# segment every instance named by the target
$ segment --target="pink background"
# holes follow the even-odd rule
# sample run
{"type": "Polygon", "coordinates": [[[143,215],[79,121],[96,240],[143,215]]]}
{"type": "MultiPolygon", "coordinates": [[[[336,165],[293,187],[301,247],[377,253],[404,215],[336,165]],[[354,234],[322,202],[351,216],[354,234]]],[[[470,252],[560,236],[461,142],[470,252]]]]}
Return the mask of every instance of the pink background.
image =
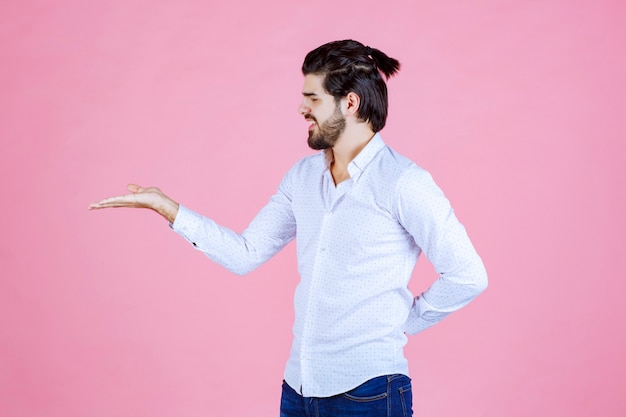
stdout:
{"type": "MultiPolygon", "coordinates": [[[[282,372],[291,341],[292,294],[297,281],[294,245],[245,278],[235,277],[196,252],[155,214],[136,210],[86,211],[89,202],[124,192],[127,182],[159,186],[177,200],[240,231],[275,190],[285,170],[309,151],[305,142],[306,124],[297,113],[302,81],[300,66],[306,51],[332,39],[355,38],[386,52],[404,64],[398,76],[389,83],[391,104],[385,142],[429,170],[453,203],[489,270],[490,288],[476,302],[434,328],[411,339],[407,348],[414,385],[414,409],[417,416],[624,416],[626,412],[626,332],[624,239],[625,73],[626,10],[622,1],[372,1],[262,2],[29,0],[0,3],[0,171],[3,229],[0,245],[0,415],[4,417],[135,416],[277,416],[282,372]]],[[[430,265],[421,259],[411,285],[415,292],[425,289],[435,277],[430,265]]]]}

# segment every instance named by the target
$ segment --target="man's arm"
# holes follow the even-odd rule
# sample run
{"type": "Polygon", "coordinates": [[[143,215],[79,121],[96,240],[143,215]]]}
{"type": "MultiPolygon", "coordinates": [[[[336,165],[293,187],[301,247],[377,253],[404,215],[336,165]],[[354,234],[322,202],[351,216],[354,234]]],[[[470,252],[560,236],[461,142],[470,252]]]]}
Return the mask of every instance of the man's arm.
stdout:
{"type": "Polygon", "coordinates": [[[281,183],[277,192],[257,215],[244,232],[238,233],[192,211],[176,202],[155,187],[145,188],[131,183],[128,187],[130,194],[108,198],[89,206],[89,210],[125,207],[151,209],[169,221],[171,228],[192,244],[194,248],[202,252],[213,261],[223,266],[232,272],[241,275],[248,273],[262,264],[279,251],[295,237],[296,230],[295,221],[291,207],[291,180],[289,172],[281,183]]]}
{"type": "Polygon", "coordinates": [[[255,217],[249,225],[242,233],[238,233],[190,210],[184,206],[180,206],[175,221],[171,226],[173,230],[185,238],[197,250],[202,252],[213,261],[223,266],[232,272],[241,275],[248,273],[262,264],[279,251],[296,236],[296,226],[291,204],[291,189],[288,172],[277,191],[255,217]]]}
{"type": "Polygon", "coordinates": [[[487,287],[487,275],[482,261],[476,252],[462,224],[458,221],[450,204],[429,173],[417,167],[408,170],[398,183],[398,196],[396,212],[400,222],[411,235],[424,254],[433,265],[439,276],[429,289],[414,299],[414,303],[406,324],[405,331],[409,334],[415,334],[437,323],[451,313],[467,305],[487,287]]]}

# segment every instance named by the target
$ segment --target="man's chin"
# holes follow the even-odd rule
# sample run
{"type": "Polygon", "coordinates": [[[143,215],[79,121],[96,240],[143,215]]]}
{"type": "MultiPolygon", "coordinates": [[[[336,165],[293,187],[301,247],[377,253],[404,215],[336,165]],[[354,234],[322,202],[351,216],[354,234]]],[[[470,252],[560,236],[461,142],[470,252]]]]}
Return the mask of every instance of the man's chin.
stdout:
{"type": "Polygon", "coordinates": [[[314,132],[311,130],[308,135],[307,143],[310,148],[314,150],[321,150],[324,148],[320,148],[321,143],[319,143],[319,141],[315,136],[314,132]]]}
{"type": "Polygon", "coordinates": [[[331,147],[332,146],[327,143],[322,141],[316,141],[309,138],[308,143],[308,145],[311,149],[316,150],[323,150],[327,149],[331,147]]]}

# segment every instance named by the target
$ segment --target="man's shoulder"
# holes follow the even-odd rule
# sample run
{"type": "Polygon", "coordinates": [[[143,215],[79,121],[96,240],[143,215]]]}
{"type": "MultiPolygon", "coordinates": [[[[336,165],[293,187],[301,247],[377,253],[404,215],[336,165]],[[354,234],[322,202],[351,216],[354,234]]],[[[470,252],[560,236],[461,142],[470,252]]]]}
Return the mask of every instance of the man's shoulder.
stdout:
{"type": "Polygon", "coordinates": [[[431,174],[425,169],[408,157],[399,153],[389,146],[385,146],[378,160],[378,166],[374,167],[373,171],[379,174],[379,180],[384,179],[384,183],[388,185],[385,188],[389,191],[390,195],[401,195],[407,192],[413,192],[416,190],[430,189],[434,184],[431,174]]]}
{"type": "Polygon", "coordinates": [[[323,151],[315,154],[305,156],[300,159],[289,169],[288,174],[297,175],[308,174],[314,171],[323,171],[326,167],[326,161],[323,151]]]}
{"type": "Polygon", "coordinates": [[[283,178],[283,183],[300,184],[304,181],[309,181],[314,178],[318,178],[326,168],[326,161],[323,153],[316,153],[318,154],[308,155],[303,157],[296,162],[288,169],[283,178]]]}
{"type": "Polygon", "coordinates": [[[385,145],[379,162],[386,170],[391,171],[397,176],[399,177],[409,173],[415,174],[426,173],[427,171],[411,159],[408,157],[394,150],[391,146],[385,145]]]}

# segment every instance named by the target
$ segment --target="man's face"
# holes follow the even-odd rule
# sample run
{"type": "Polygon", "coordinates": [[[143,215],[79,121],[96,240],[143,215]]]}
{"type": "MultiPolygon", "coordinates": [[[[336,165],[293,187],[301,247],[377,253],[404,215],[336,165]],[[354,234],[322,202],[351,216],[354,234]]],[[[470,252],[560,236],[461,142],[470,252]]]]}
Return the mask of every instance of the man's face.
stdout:
{"type": "Polygon", "coordinates": [[[326,92],[322,85],[323,77],[316,75],[310,74],[305,76],[304,86],[302,91],[303,99],[298,111],[310,122],[308,133],[308,144],[312,149],[319,150],[326,149],[334,146],[345,129],[346,125],[346,121],[341,111],[339,104],[335,102],[334,97],[326,92]]]}

